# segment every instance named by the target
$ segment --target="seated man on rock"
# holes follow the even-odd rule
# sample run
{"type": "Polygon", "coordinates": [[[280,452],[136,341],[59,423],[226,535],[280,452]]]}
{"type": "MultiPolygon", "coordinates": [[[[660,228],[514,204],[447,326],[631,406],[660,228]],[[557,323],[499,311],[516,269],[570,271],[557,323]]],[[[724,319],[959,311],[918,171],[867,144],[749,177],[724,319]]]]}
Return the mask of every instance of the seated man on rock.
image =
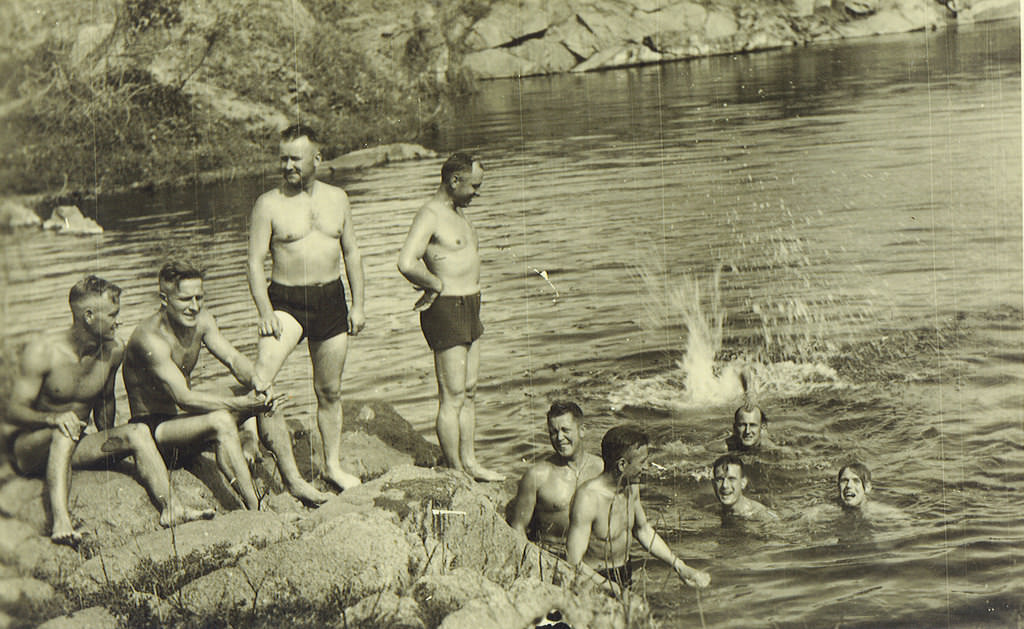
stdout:
{"type": "Polygon", "coordinates": [[[639,498],[639,480],[648,460],[648,436],[641,431],[629,426],[618,426],[608,431],[602,440],[602,457],[604,466],[602,474],[584,484],[577,490],[570,509],[570,524],[567,536],[567,562],[574,566],[587,565],[604,578],[622,588],[629,588],[632,578],[629,556],[630,535],[653,555],[671,567],[684,582],[695,587],[705,587],[711,582],[709,573],[690,567],[677,557],[649,523],[639,498]]]}
{"type": "Polygon", "coordinates": [[[17,470],[26,475],[45,474],[46,496],[52,520],[51,539],[55,542],[75,546],[82,537],[73,527],[68,505],[72,467],[81,468],[113,463],[118,457],[133,456],[140,481],[161,508],[160,524],[168,526],[194,519],[212,517],[212,512],[183,508],[173,501],[168,472],[149,431],[142,425],[115,425],[115,375],[124,355],[124,344],[115,336],[120,308],[120,287],[91,274],[74,285],[69,294],[72,322],[70,327],[33,338],[24,346],[7,409],[4,431],[11,458],[17,470]],[[90,414],[97,431],[84,431],[90,414]]]}
{"type": "Polygon", "coordinates": [[[748,520],[767,521],[779,520],[779,516],[762,504],[742,494],[748,485],[748,480],[742,459],[734,454],[727,454],[716,459],[712,466],[713,484],[715,495],[722,507],[723,519],[730,516],[736,517],[748,520]]]}
{"type": "MultiPolygon", "coordinates": [[[[133,417],[130,422],[148,425],[156,442],[168,457],[191,453],[210,442],[214,442],[217,464],[231,486],[239,493],[246,508],[258,510],[259,504],[248,464],[242,450],[238,425],[255,414],[273,410],[274,396],[269,387],[255,381],[253,363],[239,352],[222,334],[212,314],[202,307],[205,294],[203,284],[204,271],[190,262],[175,260],[164,264],[159,273],[160,309],[137,326],[127,344],[123,376],[133,417]],[[248,391],[245,395],[233,396],[193,390],[190,378],[203,346],[216,357],[248,391]]],[[[278,414],[259,426],[261,438],[275,456],[284,481],[293,495],[307,503],[323,503],[328,496],[300,478],[284,419],[278,414]]]]}
{"type": "Polygon", "coordinates": [[[559,556],[564,556],[565,535],[569,525],[569,507],[577,489],[581,484],[599,475],[602,469],[601,459],[595,455],[586,453],[583,446],[582,410],[574,401],[555,401],[547,413],[548,434],[554,453],[530,467],[519,482],[518,491],[513,503],[509,524],[515,529],[525,534],[543,548],[559,556]]]}

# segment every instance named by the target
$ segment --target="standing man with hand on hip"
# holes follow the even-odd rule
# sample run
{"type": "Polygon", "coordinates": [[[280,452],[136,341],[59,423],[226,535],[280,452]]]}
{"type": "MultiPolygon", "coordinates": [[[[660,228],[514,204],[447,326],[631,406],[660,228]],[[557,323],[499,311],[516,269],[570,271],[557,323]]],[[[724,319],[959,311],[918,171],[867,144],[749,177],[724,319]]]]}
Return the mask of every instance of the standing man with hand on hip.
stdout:
{"type": "Polygon", "coordinates": [[[424,292],[413,308],[420,313],[421,329],[434,355],[439,401],[436,429],[441,448],[449,466],[466,472],[478,481],[504,481],[503,475],[483,467],[477,460],[474,446],[476,421],[475,401],[480,359],[479,339],[484,329],[479,317],[480,303],[480,261],[477,233],[463,211],[479,193],[484,173],[481,161],[462,153],[455,153],[442,165],[440,186],[416,215],[399,256],[398,268],[402,275],[424,292]]]}
{"type": "Polygon", "coordinates": [[[342,490],[359,484],[361,479],[342,470],[339,457],[342,422],[341,386],[349,335],[356,335],[364,326],[364,276],[361,256],[356,243],[349,200],[343,189],[318,181],[315,174],[321,161],[320,146],[316,133],[307,125],[295,124],[282,131],[279,154],[283,183],[258,197],[251,215],[248,254],[248,283],[259,313],[259,335],[256,377],[261,386],[268,388],[291,351],[304,338],[308,338],[317,404],[317,422],[324,449],[324,477],[342,490]],[[348,309],[342,279],[342,259],[351,291],[352,306],[348,309]],[[271,280],[268,284],[263,262],[269,253],[272,261],[271,280]]]}

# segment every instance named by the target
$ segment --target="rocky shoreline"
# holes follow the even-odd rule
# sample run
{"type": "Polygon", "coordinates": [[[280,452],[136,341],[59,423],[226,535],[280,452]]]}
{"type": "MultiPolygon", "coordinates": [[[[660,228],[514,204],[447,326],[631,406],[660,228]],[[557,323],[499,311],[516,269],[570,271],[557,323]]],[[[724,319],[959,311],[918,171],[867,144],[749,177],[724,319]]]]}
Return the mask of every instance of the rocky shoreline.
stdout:
{"type": "MultiPolygon", "coordinates": [[[[515,483],[477,484],[464,474],[433,466],[440,452],[422,438],[388,404],[377,401],[347,401],[342,463],[360,474],[365,484],[341,493],[317,509],[306,508],[284,491],[268,454],[255,473],[266,511],[245,511],[224,484],[209,453],[172,472],[172,485],[186,504],[217,510],[216,517],[161,529],[157,512],[126,464],[113,471],[74,471],[71,496],[72,514],[87,537],[77,551],[49,542],[42,480],[17,477],[7,465],[0,486],[0,627],[110,627],[263,626],[447,628],[474,627],[527,628],[556,608],[572,627],[630,627],[649,615],[641,599],[619,600],[577,582],[567,564],[529,543],[505,524],[504,513],[515,483]]],[[[299,453],[308,427],[292,425],[299,453]]]]}
{"type": "Polygon", "coordinates": [[[715,55],[752,52],[835,40],[951,27],[960,24],[1019,17],[1019,4],[1012,0],[948,1],[892,0],[792,0],[775,4],[678,2],[659,0],[591,0],[586,2],[525,0],[494,4],[487,16],[474,23],[466,40],[471,50],[462,61],[477,79],[494,79],[571,72],[582,72],[658,63],[715,55]]]}

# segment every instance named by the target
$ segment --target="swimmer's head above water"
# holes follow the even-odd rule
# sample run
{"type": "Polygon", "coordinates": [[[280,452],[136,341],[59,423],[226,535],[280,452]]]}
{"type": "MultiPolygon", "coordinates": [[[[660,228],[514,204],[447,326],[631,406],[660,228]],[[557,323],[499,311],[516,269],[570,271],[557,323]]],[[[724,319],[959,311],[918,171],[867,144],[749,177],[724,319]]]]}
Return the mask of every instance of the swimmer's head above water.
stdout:
{"type": "Polygon", "coordinates": [[[734,414],[733,434],[729,442],[729,449],[744,451],[758,448],[766,435],[768,426],[767,416],[759,406],[751,404],[746,404],[736,410],[734,414]]]}
{"type": "Polygon", "coordinates": [[[583,429],[582,423],[583,411],[575,402],[567,401],[556,401],[551,406],[547,414],[547,426],[549,438],[552,446],[557,455],[567,460],[573,458],[582,447],[583,429]]]}
{"type": "Polygon", "coordinates": [[[842,507],[848,509],[859,509],[866,503],[871,490],[871,474],[867,466],[860,462],[852,462],[840,468],[837,478],[838,499],[842,507]]]}

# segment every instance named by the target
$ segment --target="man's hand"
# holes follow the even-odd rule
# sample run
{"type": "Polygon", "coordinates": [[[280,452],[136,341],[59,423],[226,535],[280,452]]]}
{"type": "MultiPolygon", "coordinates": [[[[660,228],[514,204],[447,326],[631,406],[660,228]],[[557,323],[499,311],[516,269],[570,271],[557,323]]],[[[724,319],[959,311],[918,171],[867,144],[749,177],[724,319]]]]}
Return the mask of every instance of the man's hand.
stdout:
{"type": "Polygon", "coordinates": [[[700,588],[708,587],[711,579],[709,573],[689,567],[682,560],[677,560],[673,562],[673,567],[678,575],[684,582],[693,587],[700,588]]]}
{"type": "Polygon", "coordinates": [[[261,317],[257,325],[258,327],[258,332],[260,336],[273,336],[278,339],[280,339],[282,331],[282,327],[279,319],[276,314],[272,313],[266,317],[261,317]]]}
{"type": "Polygon", "coordinates": [[[348,315],[348,333],[352,336],[356,336],[364,328],[366,320],[364,312],[362,307],[350,309],[348,315]]]}
{"type": "Polygon", "coordinates": [[[414,305],[413,310],[417,312],[421,312],[430,308],[440,293],[429,289],[423,289],[423,294],[414,305]]]}
{"type": "Polygon", "coordinates": [[[73,411],[66,411],[52,417],[52,425],[59,430],[67,437],[73,441],[77,441],[80,437],[82,431],[87,424],[73,411]]]}

